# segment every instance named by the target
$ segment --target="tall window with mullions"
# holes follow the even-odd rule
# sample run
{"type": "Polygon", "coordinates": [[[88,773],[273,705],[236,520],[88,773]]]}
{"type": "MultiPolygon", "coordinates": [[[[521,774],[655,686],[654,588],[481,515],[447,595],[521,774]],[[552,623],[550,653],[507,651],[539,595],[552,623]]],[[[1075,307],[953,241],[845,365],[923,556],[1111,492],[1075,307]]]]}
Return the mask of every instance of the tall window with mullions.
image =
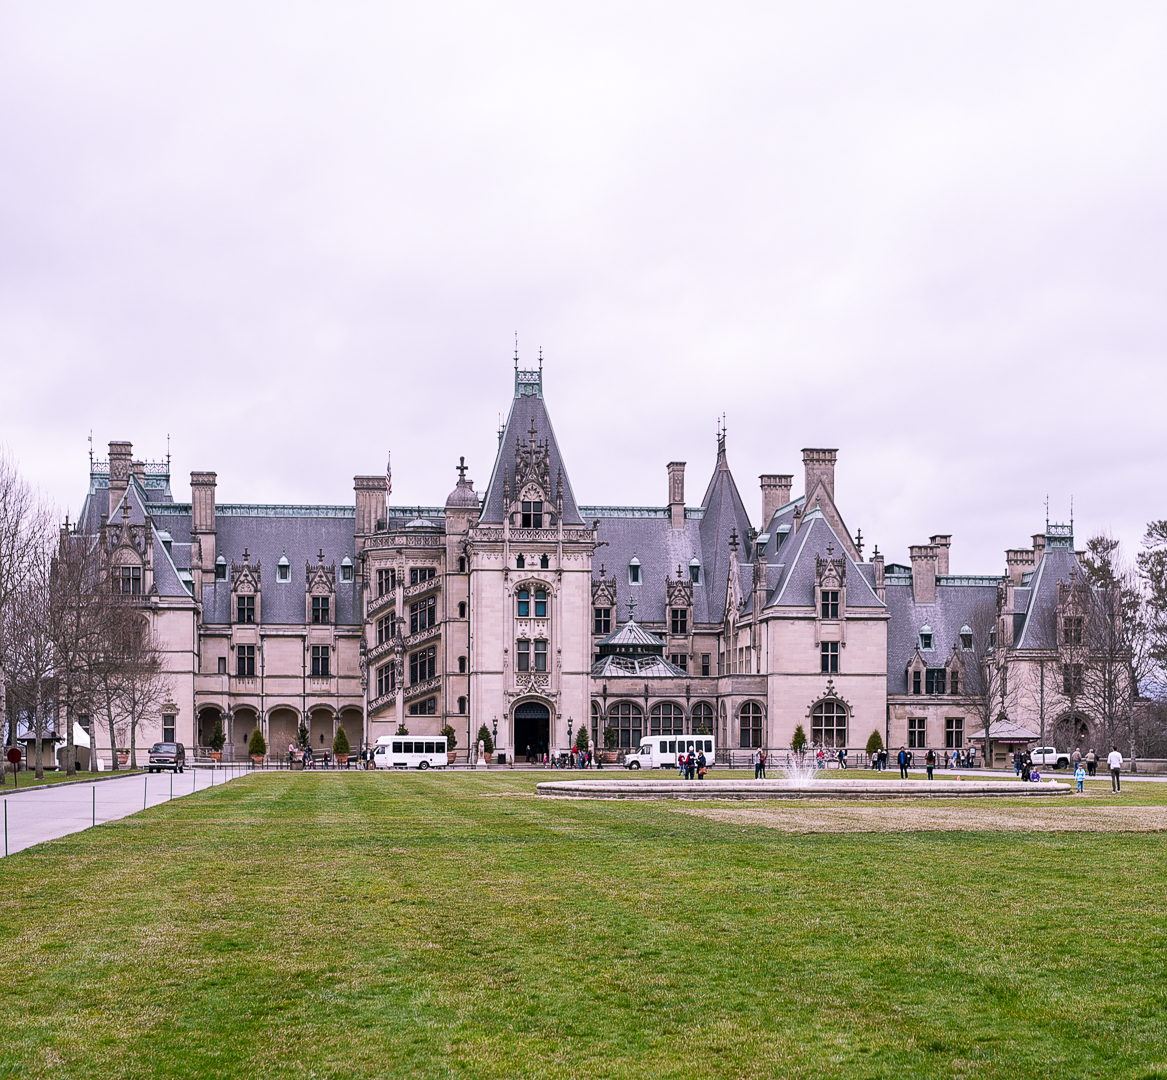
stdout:
{"type": "Polygon", "coordinates": [[[622,702],[611,707],[608,716],[609,726],[615,727],[619,734],[618,743],[619,747],[624,749],[639,747],[642,736],[643,726],[643,712],[637,705],[627,702],[622,702]]]}
{"type": "Polygon", "coordinates": [[[741,748],[759,748],[763,746],[763,714],[760,705],[755,702],[747,702],[742,705],[739,715],[739,744],[741,748]]]}

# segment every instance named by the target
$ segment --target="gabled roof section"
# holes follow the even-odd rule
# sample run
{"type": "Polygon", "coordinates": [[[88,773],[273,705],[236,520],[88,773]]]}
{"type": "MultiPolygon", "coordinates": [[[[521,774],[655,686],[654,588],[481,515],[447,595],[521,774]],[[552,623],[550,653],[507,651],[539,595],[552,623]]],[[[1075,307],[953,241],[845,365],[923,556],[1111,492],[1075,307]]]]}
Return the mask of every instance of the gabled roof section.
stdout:
{"type": "Polygon", "coordinates": [[[509,479],[513,499],[516,494],[514,490],[516,463],[520,450],[529,445],[533,433],[536,443],[547,442],[549,499],[554,500],[557,485],[562,477],[563,491],[563,521],[565,525],[583,525],[542,394],[542,360],[537,371],[520,371],[516,355],[515,368],[515,394],[501,440],[485,498],[481,522],[487,524],[502,524],[506,511],[503,494],[504,482],[509,479]]]}
{"type": "Polygon", "coordinates": [[[793,541],[793,548],[783,552],[784,568],[779,581],[766,605],[768,609],[787,607],[813,607],[815,603],[816,558],[846,558],[846,605],[848,609],[879,609],[885,606],[875,593],[869,578],[855,561],[821,510],[816,508],[805,515],[793,541]]]}
{"type": "Polygon", "coordinates": [[[1072,547],[1049,546],[1048,542],[1036,572],[1031,581],[1024,625],[1013,646],[1019,649],[1054,649],[1058,647],[1057,614],[1059,581],[1069,584],[1072,576],[1078,581],[1084,580],[1084,574],[1072,547]]]}
{"type": "Polygon", "coordinates": [[[710,611],[710,622],[720,622],[724,619],[731,560],[734,556],[731,550],[731,538],[736,535],[739,552],[748,555],[751,524],[727,461],[725,432],[721,430],[718,434],[718,452],[714,471],[702,501],[703,515],[700,522],[699,531],[710,611]]]}

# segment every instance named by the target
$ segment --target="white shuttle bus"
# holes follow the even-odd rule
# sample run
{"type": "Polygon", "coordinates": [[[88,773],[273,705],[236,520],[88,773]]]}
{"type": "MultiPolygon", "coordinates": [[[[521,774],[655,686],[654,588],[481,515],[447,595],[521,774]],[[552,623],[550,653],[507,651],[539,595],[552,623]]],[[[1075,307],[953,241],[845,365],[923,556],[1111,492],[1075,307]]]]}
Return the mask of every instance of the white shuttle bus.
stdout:
{"type": "Polygon", "coordinates": [[[678,768],[678,754],[691,751],[696,755],[703,752],[705,756],[707,767],[712,768],[714,764],[715,752],[715,743],[712,735],[700,736],[650,736],[642,739],[639,750],[636,754],[626,754],[625,767],[630,769],[655,768],[678,768]]]}
{"type": "Polygon", "coordinates": [[[374,764],[376,769],[405,768],[414,768],[425,770],[432,767],[443,768],[448,764],[446,736],[417,737],[393,735],[379,737],[374,748],[374,764]]]}

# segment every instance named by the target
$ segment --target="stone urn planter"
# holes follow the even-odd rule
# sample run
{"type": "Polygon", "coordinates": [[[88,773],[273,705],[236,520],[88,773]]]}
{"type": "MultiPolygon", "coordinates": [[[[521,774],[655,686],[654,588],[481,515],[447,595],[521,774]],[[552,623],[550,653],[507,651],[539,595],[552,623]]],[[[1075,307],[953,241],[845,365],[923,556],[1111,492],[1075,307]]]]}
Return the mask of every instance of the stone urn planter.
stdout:
{"type": "Polygon", "coordinates": [[[447,753],[447,759],[448,765],[452,765],[455,763],[456,755],[456,751],[450,749],[447,753]]]}
{"type": "Polygon", "coordinates": [[[600,752],[600,759],[603,764],[616,764],[618,756],[618,751],[614,750],[604,750],[600,752]]]}
{"type": "Polygon", "coordinates": [[[210,750],[208,752],[208,756],[213,762],[220,763],[222,759],[222,751],[210,750]]]}
{"type": "Polygon", "coordinates": [[[119,750],[117,753],[119,767],[124,767],[129,763],[130,756],[128,751],[119,750]]]}
{"type": "Polygon", "coordinates": [[[260,754],[251,754],[250,756],[254,767],[258,768],[263,765],[264,755],[260,754]]]}
{"type": "Polygon", "coordinates": [[[335,753],[334,758],[337,766],[342,767],[347,766],[349,755],[348,753],[335,753]]]}

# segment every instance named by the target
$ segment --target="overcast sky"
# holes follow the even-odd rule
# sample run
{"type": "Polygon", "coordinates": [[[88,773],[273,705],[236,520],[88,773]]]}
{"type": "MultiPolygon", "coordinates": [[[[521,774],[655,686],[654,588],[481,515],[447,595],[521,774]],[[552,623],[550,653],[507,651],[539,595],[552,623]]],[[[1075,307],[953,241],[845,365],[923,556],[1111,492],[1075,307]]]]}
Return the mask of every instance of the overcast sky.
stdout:
{"type": "Polygon", "coordinates": [[[169,434],[177,499],[188,499],[190,469],[216,469],[220,501],[350,503],[353,474],[378,473],[393,449],[395,503],[443,503],[463,454],[481,491],[513,390],[514,332],[525,367],[544,349],[545,394],[580,503],[663,504],[668,460],[686,460],[688,502],[698,503],[714,461],[716,419],[726,413],[730,464],[756,523],[759,472],[793,472],[802,491],[801,447],[838,447],[837,496],[844,519],[895,561],[933,532],[954,533],[953,572],[1002,572],[1004,550],[1043,528],[1046,494],[1056,521],[1074,504],[1078,539],[1103,528],[1136,545],[1148,519],[1167,516],[1167,464],[1162,421],[1167,383],[1167,11],[1162,5],[972,4],[545,5],[0,5],[0,439],[61,509],[75,512],[86,491],[88,445],[129,438],[138,457],[164,458],[169,434]]]}

